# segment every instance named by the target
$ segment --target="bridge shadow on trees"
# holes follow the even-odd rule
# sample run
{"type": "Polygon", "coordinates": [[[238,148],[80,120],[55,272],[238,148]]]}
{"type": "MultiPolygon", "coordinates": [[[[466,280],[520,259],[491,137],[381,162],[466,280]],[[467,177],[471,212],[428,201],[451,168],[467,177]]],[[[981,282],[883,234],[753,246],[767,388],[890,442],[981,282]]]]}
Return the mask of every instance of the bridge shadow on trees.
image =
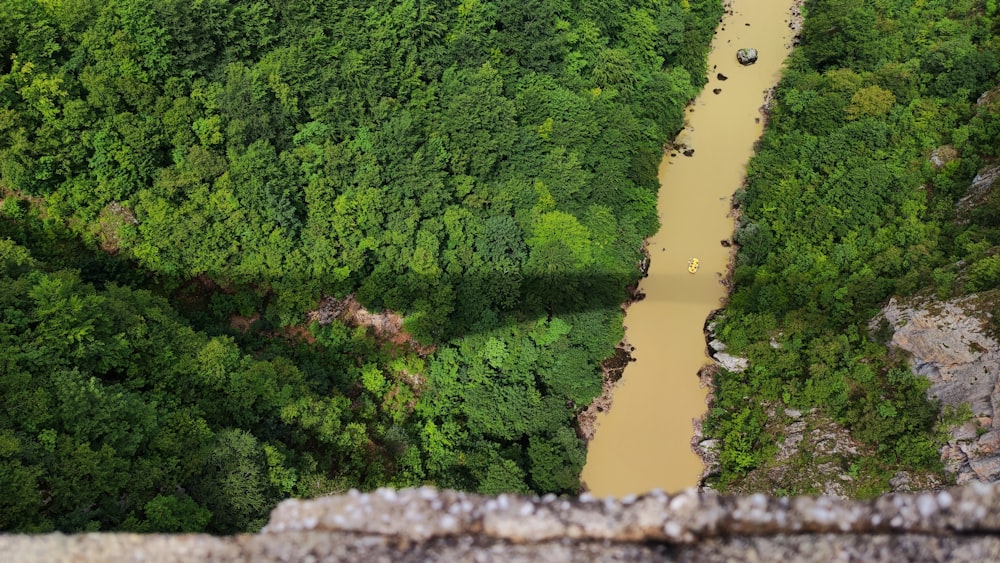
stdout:
{"type": "MultiPolygon", "coordinates": [[[[107,283],[150,290],[169,298],[177,311],[201,329],[227,324],[234,314],[261,320],[263,330],[308,324],[324,302],[352,296],[370,313],[390,312],[406,318],[403,329],[425,344],[435,344],[477,333],[488,332],[510,324],[597,311],[616,312],[629,303],[646,298],[637,287],[644,274],[639,263],[629,272],[579,271],[526,274],[518,270],[436,275],[372,273],[353,284],[349,281],[331,282],[291,272],[270,278],[235,281],[222,272],[205,272],[196,276],[180,276],[151,271],[123,254],[105,252],[53,221],[44,222],[33,216],[15,220],[0,218],[0,238],[7,238],[29,249],[36,258],[53,270],[67,268],[79,271],[81,280],[101,288],[107,283]]],[[[693,279],[685,270],[672,275],[693,279]]]]}
{"type": "Polygon", "coordinates": [[[498,272],[447,276],[398,275],[376,285],[367,279],[352,291],[335,291],[335,286],[292,274],[252,284],[213,283],[211,274],[186,281],[177,292],[179,309],[188,317],[200,317],[202,312],[216,316],[216,322],[235,314],[250,317],[260,317],[265,329],[304,324],[321,318],[325,324],[335,318],[348,320],[339,309],[332,314],[321,314],[325,304],[353,297],[367,312],[399,314],[405,319],[403,329],[424,344],[436,344],[471,334],[486,332],[508,325],[535,320],[595,311],[617,311],[625,304],[637,299],[636,288],[641,273],[637,269],[634,273],[594,272],[559,273],[526,276],[518,272],[498,272]]]}

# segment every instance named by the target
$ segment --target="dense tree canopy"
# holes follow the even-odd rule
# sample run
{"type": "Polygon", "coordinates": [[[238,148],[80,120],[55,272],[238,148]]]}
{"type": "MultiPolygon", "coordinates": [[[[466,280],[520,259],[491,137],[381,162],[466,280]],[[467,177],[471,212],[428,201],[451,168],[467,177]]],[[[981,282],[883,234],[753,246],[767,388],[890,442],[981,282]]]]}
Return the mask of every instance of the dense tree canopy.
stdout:
{"type": "Polygon", "coordinates": [[[742,213],[735,237],[740,246],[734,274],[735,290],[718,326],[721,337],[735,352],[749,356],[752,368],[743,374],[719,374],[715,406],[708,420],[709,433],[723,440],[721,486],[735,482],[750,469],[766,464],[778,437],[763,430],[768,407],[816,408],[848,427],[855,437],[878,448],[878,460],[842,460],[865,494],[882,493],[895,470],[939,467],[934,427],[939,412],[925,400],[926,381],[911,375],[901,359],[891,357],[866,325],[889,296],[926,291],[942,297],[997,287],[1000,279],[996,250],[1000,240],[995,206],[991,202],[972,211],[972,220],[957,215],[955,205],[982,164],[995,161],[1000,143],[996,89],[1000,67],[1000,38],[995,3],[972,1],[924,1],[815,0],[808,2],[801,46],[795,50],[779,87],[766,132],[749,166],[746,187],[736,198],[742,213]],[[928,158],[936,148],[949,159],[933,164],[928,158]]]}
{"type": "MultiPolygon", "coordinates": [[[[619,304],[636,278],[642,238],[656,230],[656,168],[663,142],[681,127],[684,106],[703,83],[706,47],[723,6],[717,1],[502,0],[200,0],[7,0],[0,13],[0,530],[238,531],[259,528],[268,509],[282,497],[425,483],[484,492],[575,492],[585,449],[574,431],[574,415],[600,391],[599,365],[622,335],[619,304]],[[341,317],[313,323],[321,297],[349,295],[371,311],[396,310],[404,316],[402,340],[341,317]]],[[[991,191],[977,207],[956,212],[955,204],[981,164],[1000,158],[999,19],[995,1],[810,0],[801,47],[794,52],[742,193],[734,293],[717,327],[732,352],[750,357],[751,370],[717,377],[715,406],[705,428],[721,442],[722,487],[764,463],[776,438],[765,431],[769,407],[818,408],[879,449],[877,460],[853,460],[848,470],[874,494],[895,469],[935,467],[935,409],[924,398],[924,387],[870,335],[865,323],[889,295],[928,291],[946,297],[1000,285],[1000,190],[991,191]],[[955,157],[938,166],[926,160],[940,146],[955,157]]]]}
{"type": "MultiPolygon", "coordinates": [[[[613,2],[589,0],[290,0],[80,0],[61,2],[16,0],[0,2],[0,333],[0,529],[250,531],[282,496],[426,483],[479,491],[572,492],[585,456],[572,419],[600,390],[599,364],[622,335],[619,303],[636,277],[642,238],[655,230],[656,166],[663,142],[681,127],[683,108],[703,81],[707,44],[723,6],[716,0],[613,2]],[[363,325],[306,323],[322,297],[350,294],[371,311],[390,309],[406,315],[403,328],[424,346],[397,345],[363,325]]],[[[858,105],[881,107],[877,96],[858,105]]]]}

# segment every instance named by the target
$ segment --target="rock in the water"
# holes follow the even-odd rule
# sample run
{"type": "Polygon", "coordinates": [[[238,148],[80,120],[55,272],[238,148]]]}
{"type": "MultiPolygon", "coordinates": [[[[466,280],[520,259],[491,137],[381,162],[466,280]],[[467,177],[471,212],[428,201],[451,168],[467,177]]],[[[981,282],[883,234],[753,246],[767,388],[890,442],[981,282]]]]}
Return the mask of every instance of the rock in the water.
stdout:
{"type": "Polygon", "coordinates": [[[754,48],[742,48],[737,51],[737,59],[740,64],[745,66],[754,64],[758,58],[758,51],[754,48]]]}
{"type": "Polygon", "coordinates": [[[687,157],[692,157],[694,154],[695,150],[693,149],[686,149],[688,150],[684,150],[682,154],[687,157]]]}
{"type": "Polygon", "coordinates": [[[714,88],[713,91],[713,93],[717,95],[721,93],[722,89],[720,88],[714,88]]]}
{"type": "Polygon", "coordinates": [[[721,73],[718,73],[717,75],[717,79],[721,81],[724,81],[728,79],[729,78],[725,75],[721,73]]]}

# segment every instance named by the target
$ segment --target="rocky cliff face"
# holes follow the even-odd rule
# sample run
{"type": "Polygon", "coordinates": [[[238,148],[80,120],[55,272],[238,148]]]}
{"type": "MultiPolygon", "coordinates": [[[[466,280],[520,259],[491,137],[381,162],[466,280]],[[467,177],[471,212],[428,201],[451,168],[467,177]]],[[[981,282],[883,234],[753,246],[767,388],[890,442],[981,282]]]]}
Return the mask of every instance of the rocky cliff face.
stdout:
{"type": "Polygon", "coordinates": [[[0,536],[0,559],[6,562],[109,561],[557,561],[586,560],[682,561],[786,560],[791,561],[993,561],[1000,560],[1000,488],[978,484],[969,487],[916,495],[891,495],[867,502],[847,501],[826,497],[770,498],[763,495],[732,497],[692,489],[671,497],[661,493],[614,501],[584,496],[572,499],[507,496],[489,497],[423,488],[400,491],[382,490],[372,494],[353,493],[307,501],[289,500],[279,505],[261,534],[229,537],[114,534],[0,536]]]}
{"type": "Polygon", "coordinates": [[[828,416],[814,409],[804,412],[792,409],[769,406],[766,433],[782,436],[774,456],[764,464],[751,470],[737,483],[731,484],[729,492],[747,494],[756,491],[794,491],[820,494],[845,499],[857,494],[858,484],[850,473],[850,464],[860,456],[875,457],[874,448],[853,438],[847,430],[828,416]]]}
{"type": "Polygon", "coordinates": [[[1000,479],[1000,421],[995,420],[1000,403],[1000,387],[997,382],[1000,371],[1000,345],[988,332],[989,315],[981,310],[979,296],[973,295],[941,302],[927,299],[902,302],[893,298],[872,322],[873,331],[886,322],[893,333],[888,345],[909,354],[913,372],[930,379],[929,396],[939,400],[946,407],[958,408],[968,405],[974,418],[952,431],[950,442],[942,449],[942,458],[948,471],[954,474],[959,484],[975,481],[992,482],[1000,479]]]}
{"type": "Polygon", "coordinates": [[[982,168],[973,179],[972,183],[964,196],[956,203],[956,215],[959,223],[963,223],[968,222],[970,212],[977,207],[984,204],[993,193],[1000,178],[1000,165],[995,165],[982,168]]]}

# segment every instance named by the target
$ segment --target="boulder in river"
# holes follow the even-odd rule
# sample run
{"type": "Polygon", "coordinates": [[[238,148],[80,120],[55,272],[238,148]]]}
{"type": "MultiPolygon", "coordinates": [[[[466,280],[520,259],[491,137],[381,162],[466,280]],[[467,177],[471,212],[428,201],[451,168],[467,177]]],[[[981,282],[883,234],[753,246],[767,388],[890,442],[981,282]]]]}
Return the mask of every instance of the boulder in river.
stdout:
{"type": "Polygon", "coordinates": [[[754,64],[758,58],[758,51],[754,48],[742,48],[737,51],[737,59],[740,64],[745,66],[754,64]]]}
{"type": "Polygon", "coordinates": [[[717,79],[721,81],[724,81],[728,79],[728,78],[725,74],[719,73],[717,75],[717,79]]]}

